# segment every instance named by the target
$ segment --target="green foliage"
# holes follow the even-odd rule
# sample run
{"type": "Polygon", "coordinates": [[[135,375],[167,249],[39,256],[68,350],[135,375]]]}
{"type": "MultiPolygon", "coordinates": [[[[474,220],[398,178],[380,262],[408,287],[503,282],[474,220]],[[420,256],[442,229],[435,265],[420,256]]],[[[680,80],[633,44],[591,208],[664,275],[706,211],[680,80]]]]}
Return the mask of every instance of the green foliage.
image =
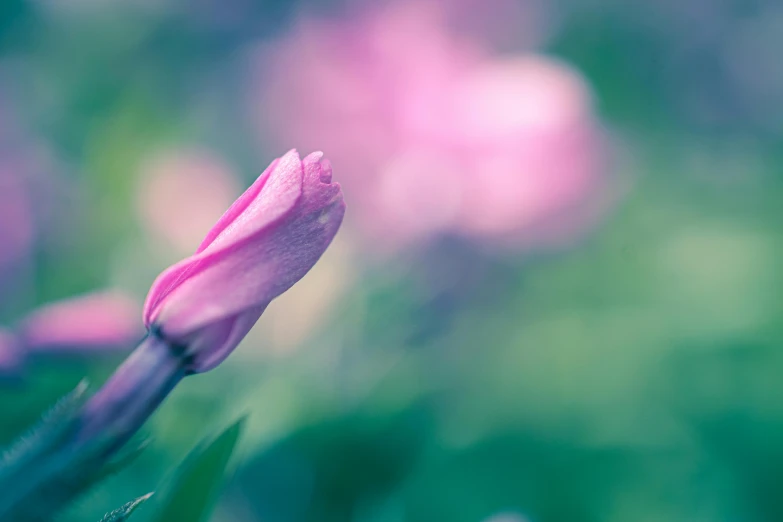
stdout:
{"type": "Polygon", "coordinates": [[[17,440],[10,448],[5,451],[0,466],[0,487],[9,486],[10,482],[18,480],[18,471],[33,465],[34,461],[43,457],[53,450],[68,432],[72,416],[83,402],[87,384],[83,381],[70,393],[58,401],[43,417],[39,424],[17,440]]]}
{"type": "MultiPolygon", "coordinates": [[[[82,403],[86,385],[81,384],[76,390],[61,400],[45,416],[39,425],[7,451],[0,467],[0,488],[3,492],[0,502],[0,520],[12,520],[16,522],[49,522],[76,499],[96,484],[122,469],[135,460],[147,446],[146,441],[114,455],[112,437],[101,438],[84,446],[74,446],[70,443],[77,411],[82,403]]],[[[204,442],[192,451],[180,468],[168,494],[161,504],[156,520],[160,522],[175,520],[186,522],[201,522],[206,520],[212,508],[229,462],[240,436],[245,418],[234,423],[209,443],[204,442]]],[[[151,497],[151,493],[127,503],[103,517],[102,522],[124,521],[143,503],[151,497]]]]}
{"type": "Polygon", "coordinates": [[[75,414],[82,403],[87,386],[81,383],[73,392],[61,400],[44,417],[40,424],[27,435],[21,438],[8,452],[0,468],[0,488],[3,492],[0,502],[0,520],[12,520],[16,522],[47,522],[97,483],[125,467],[139,455],[146,445],[141,444],[112,458],[108,450],[114,443],[111,438],[99,439],[88,445],[76,447],[68,443],[74,428],[75,414]]]}
{"type": "Polygon", "coordinates": [[[246,461],[237,475],[241,496],[253,500],[254,519],[263,520],[336,522],[354,519],[356,513],[377,508],[374,504],[392,494],[400,487],[415,469],[423,450],[425,436],[432,424],[430,407],[419,405],[386,416],[377,411],[352,412],[338,418],[325,420],[298,430],[266,449],[264,453],[246,461]]]}
{"type": "Polygon", "coordinates": [[[161,505],[157,515],[153,520],[157,522],[170,522],[174,520],[184,522],[201,522],[206,520],[213,507],[217,493],[225,475],[226,469],[243,429],[244,417],[230,426],[209,444],[203,444],[193,450],[177,472],[177,477],[171,489],[161,505]]]}

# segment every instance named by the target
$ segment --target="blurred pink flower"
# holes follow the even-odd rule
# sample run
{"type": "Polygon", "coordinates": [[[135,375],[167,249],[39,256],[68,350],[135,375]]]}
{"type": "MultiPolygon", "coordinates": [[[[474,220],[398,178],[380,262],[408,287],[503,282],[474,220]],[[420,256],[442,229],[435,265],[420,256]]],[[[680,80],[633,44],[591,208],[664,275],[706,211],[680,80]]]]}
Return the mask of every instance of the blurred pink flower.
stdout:
{"type": "Polygon", "coordinates": [[[189,371],[202,372],[211,369],[228,356],[249,331],[272,300],[287,290],[310,270],[329,245],[341,224],[345,208],[340,186],[331,180],[332,168],[318,151],[301,160],[297,152],[293,150],[272,163],[255,182],[226,212],[209,232],[196,253],[163,272],[152,285],[144,307],[144,323],[153,334],[184,348],[191,361],[189,371]]]}
{"type": "Polygon", "coordinates": [[[34,266],[33,251],[45,253],[50,245],[48,240],[53,234],[52,222],[65,223],[62,201],[64,193],[62,180],[59,176],[63,166],[57,159],[45,142],[25,130],[25,119],[17,117],[15,104],[12,97],[6,96],[6,80],[15,77],[15,66],[7,61],[0,59],[0,309],[15,312],[20,302],[28,302],[32,299],[34,266]]]}
{"type": "Polygon", "coordinates": [[[0,272],[12,263],[20,260],[27,252],[31,246],[34,235],[33,217],[27,191],[22,178],[19,165],[12,161],[6,161],[0,158],[0,272]]]}
{"type": "Polygon", "coordinates": [[[469,184],[470,197],[466,197],[460,223],[462,230],[469,233],[496,235],[510,234],[541,225],[565,212],[574,210],[601,181],[601,145],[592,116],[589,90],[580,75],[566,65],[542,56],[529,55],[521,57],[488,61],[463,79],[453,90],[453,123],[444,130],[454,140],[455,150],[471,170],[469,184]]]}
{"type": "Polygon", "coordinates": [[[557,8],[552,1],[545,0],[436,0],[447,14],[452,29],[459,34],[469,34],[502,49],[527,49],[542,45],[550,38],[557,28],[557,8]]]}
{"type": "Polygon", "coordinates": [[[208,151],[196,150],[181,150],[169,152],[153,158],[143,165],[136,197],[138,214],[148,231],[171,244],[179,252],[192,252],[213,224],[231,204],[240,192],[239,185],[233,172],[221,159],[208,151]]]}
{"type": "Polygon", "coordinates": [[[443,2],[399,2],[379,7],[377,3],[350,19],[336,21],[301,19],[288,37],[255,55],[254,100],[257,120],[264,140],[323,146],[344,173],[344,187],[349,196],[353,193],[356,210],[352,224],[372,238],[383,238],[383,247],[398,246],[444,233],[526,243],[548,241],[558,228],[579,228],[586,218],[580,207],[602,189],[602,148],[600,128],[593,114],[590,90],[580,73],[560,61],[533,53],[503,57],[493,56],[481,42],[460,36],[450,29],[443,2]]]}
{"type": "Polygon", "coordinates": [[[22,361],[22,354],[16,337],[9,331],[0,328],[0,377],[8,375],[12,375],[17,372],[22,361]]]}
{"type": "Polygon", "coordinates": [[[20,328],[20,338],[26,352],[60,352],[85,351],[110,348],[123,349],[132,348],[132,343],[142,337],[143,333],[139,319],[139,306],[136,300],[118,291],[104,291],[70,298],[45,305],[30,313],[23,321],[20,328]]]}

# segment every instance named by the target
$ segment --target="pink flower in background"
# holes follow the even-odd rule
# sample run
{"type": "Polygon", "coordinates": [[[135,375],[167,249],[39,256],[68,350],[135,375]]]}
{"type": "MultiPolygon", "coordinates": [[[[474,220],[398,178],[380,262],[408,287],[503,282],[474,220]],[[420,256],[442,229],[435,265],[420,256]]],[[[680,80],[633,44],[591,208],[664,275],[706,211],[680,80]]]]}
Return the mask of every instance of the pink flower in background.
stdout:
{"type": "Polygon", "coordinates": [[[448,23],[449,13],[442,2],[398,2],[389,4],[372,4],[353,18],[338,20],[301,19],[288,36],[254,55],[253,102],[258,110],[256,117],[264,141],[324,146],[344,174],[344,187],[349,196],[353,192],[356,210],[351,224],[370,238],[383,238],[381,248],[400,246],[446,233],[523,244],[549,242],[585,227],[595,206],[592,202],[605,187],[600,127],[593,114],[590,90],[579,72],[558,60],[532,53],[498,57],[480,41],[459,36],[448,23]]]}
{"type": "Polygon", "coordinates": [[[429,0],[437,2],[445,12],[454,31],[459,34],[468,34],[502,49],[527,49],[540,46],[550,38],[557,29],[557,13],[555,3],[547,0],[429,0]]]}
{"type": "Polygon", "coordinates": [[[21,166],[14,161],[8,161],[4,158],[0,158],[0,271],[23,258],[32,245],[34,234],[33,218],[27,190],[22,177],[21,166]]]}
{"type": "MultiPolygon", "coordinates": [[[[376,195],[381,191],[378,173],[398,154],[418,140],[419,128],[447,114],[448,107],[442,102],[443,87],[457,80],[480,56],[480,50],[471,42],[455,42],[447,34],[440,11],[430,4],[421,3],[408,5],[390,5],[386,9],[366,11],[355,20],[332,22],[305,19],[300,21],[289,37],[260,52],[254,59],[254,107],[263,140],[279,144],[293,142],[309,148],[321,147],[328,150],[333,163],[339,165],[344,188],[349,196],[354,193],[355,218],[365,229],[380,232],[385,215],[377,206],[376,195]]],[[[395,228],[393,240],[416,234],[401,225],[395,228]]]]}
{"type": "MultiPolygon", "coordinates": [[[[26,258],[36,237],[35,215],[39,209],[33,206],[32,198],[34,190],[31,183],[41,172],[41,147],[21,130],[13,102],[5,96],[4,86],[0,83],[0,274],[26,258]]],[[[0,77],[6,74],[5,63],[0,63],[0,77]]],[[[0,286],[0,301],[4,291],[0,286]]]]}
{"type": "Polygon", "coordinates": [[[16,315],[18,304],[32,302],[34,292],[35,254],[48,254],[54,238],[62,238],[65,234],[58,234],[58,226],[73,231],[63,204],[65,197],[73,191],[60,175],[64,168],[46,141],[25,129],[25,118],[20,118],[16,113],[17,106],[12,97],[7,96],[5,79],[14,78],[14,65],[5,60],[0,60],[0,311],[4,314],[16,315]]]}
{"type": "Polygon", "coordinates": [[[16,373],[22,361],[22,354],[16,337],[9,331],[0,328],[0,377],[8,375],[12,375],[16,373]]]}
{"type": "Polygon", "coordinates": [[[489,60],[465,77],[453,90],[453,124],[443,129],[469,169],[469,197],[465,197],[460,222],[461,231],[470,234],[503,235],[531,232],[530,228],[545,226],[559,217],[575,210],[601,183],[603,161],[600,138],[591,114],[591,99],[588,87],[578,73],[563,63],[542,56],[529,55],[514,58],[489,60]]]}
{"type": "Polygon", "coordinates": [[[170,244],[178,252],[192,252],[210,228],[231,204],[240,192],[239,185],[233,171],[218,157],[208,151],[196,150],[182,150],[169,152],[153,158],[143,165],[136,199],[138,215],[149,232],[170,244]]]}
{"type": "Polygon", "coordinates": [[[138,320],[140,308],[136,300],[118,291],[104,291],[70,298],[44,305],[31,313],[24,319],[19,329],[19,334],[25,352],[52,352],[63,353],[77,351],[116,349],[130,349],[133,343],[143,336],[143,330],[138,320]]]}
{"type": "Polygon", "coordinates": [[[195,254],[163,272],[150,289],[144,308],[144,322],[153,334],[184,348],[191,359],[190,371],[201,372],[211,369],[228,356],[253,326],[269,303],[303,277],[321,256],[332,240],[342,221],[345,207],[340,186],[331,181],[332,170],[328,161],[322,160],[322,153],[314,153],[301,160],[296,151],[291,151],[270,165],[255,182],[226,212],[209,232],[195,254]]]}

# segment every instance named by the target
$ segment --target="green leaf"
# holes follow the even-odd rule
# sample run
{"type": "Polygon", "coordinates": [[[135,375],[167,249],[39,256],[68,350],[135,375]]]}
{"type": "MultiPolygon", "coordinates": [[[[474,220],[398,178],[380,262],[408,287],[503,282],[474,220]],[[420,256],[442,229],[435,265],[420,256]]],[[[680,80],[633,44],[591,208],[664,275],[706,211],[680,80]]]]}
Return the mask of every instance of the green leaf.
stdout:
{"type": "Polygon", "coordinates": [[[12,520],[16,522],[49,522],[55,515],[97,483],[127,466],[145,449],[147,443],[142,443],[113,457],[110,449],[116,444],[112,437],[97,438],[89,444],[73,447],[68,444],[75,420],[75,416],[83,401],[86,384],[83,383],[73,392],[60,401],[44,418],[41,423],[10,450],[0,465],[0,520],[12,520]]]}
{"type": "Polygon", "coordinates": [[[80,448],[54,452],[46,458],[36,463],[35,467],[24,471],[16,477],[16,481],[6,484],[0,497],[0,520],[12,520],[16,522],[50,522],[54,516],[97,483],[122,469],[133,461],[146,448],[143,443],[113,459],[109,459],[104,444],[97,443],[80,448]]]}
{"type": "Polygon", "coordinates": [[[226,468],[241,433],[246,418],[242,418],[225,430],[208,445],[201,445],[194,449],[179,469],[178,476],[156,516],[153,520],[157,522],[170,522],[174,520],[184,522],[204,522],[211,511],[219,488],[224,478],[226,468]]]}
{"type": "Polygon", "coordinates": [[[128,519],[137,508],[151,497],[153,494],[152,492],[129,502],[117,509],[105,515],[100,522],[122,522],[128,519]]]}
{"type": "Polygon", "coordinates": [[[35,460],[40,459],[54,451],[62,438],[67,435],[67,431],[71,428],[75,413],[83,403],[87,385],[86,381],[82,381],[73,391],[61,399],[47,412],[43,416],[42,420],[27,434],[21,437],[9,448],[4,451],[0,463],[0,487],[5,480],[15,481],[17,473],[21,470],[30,467],[35,460]]]}

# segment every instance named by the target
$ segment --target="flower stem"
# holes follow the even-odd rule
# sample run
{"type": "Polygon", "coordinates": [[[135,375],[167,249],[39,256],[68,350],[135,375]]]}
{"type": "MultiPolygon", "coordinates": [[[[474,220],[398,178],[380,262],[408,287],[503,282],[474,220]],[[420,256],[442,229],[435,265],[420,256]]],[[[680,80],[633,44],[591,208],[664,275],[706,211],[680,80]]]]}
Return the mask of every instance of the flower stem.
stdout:
{"type": "Polygon", "coordinates": [[[75,442],[80,443],[96,438],[111,437],[113,441],[107,451],[111,452],[119,448],[133,436],[177,384],[186,374],[186,360],[181,353],[158,336],[151,334],[146,337],[135,350],[121,365],[104,385],[85,405],[78,420],[75,442]]]}

